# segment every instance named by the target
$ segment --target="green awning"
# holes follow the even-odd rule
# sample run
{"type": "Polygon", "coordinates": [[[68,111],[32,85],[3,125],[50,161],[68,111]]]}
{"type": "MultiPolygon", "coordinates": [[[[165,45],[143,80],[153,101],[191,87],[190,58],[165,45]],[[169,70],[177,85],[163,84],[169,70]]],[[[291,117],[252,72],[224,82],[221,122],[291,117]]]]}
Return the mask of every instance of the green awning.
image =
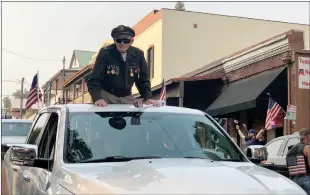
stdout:
{"type": "Polygon", "coordinates": [[[286,67],[282,67],[271,70],[266,71],[257,75],[232,83],[225,89],[223,91],[219,97],[207,108],[206,112],[212,116],[217,116],[235,112],[247,109],[256,107],[256,100],[260,94],[262,94],[265,89],[275,80],[286,67]]]}

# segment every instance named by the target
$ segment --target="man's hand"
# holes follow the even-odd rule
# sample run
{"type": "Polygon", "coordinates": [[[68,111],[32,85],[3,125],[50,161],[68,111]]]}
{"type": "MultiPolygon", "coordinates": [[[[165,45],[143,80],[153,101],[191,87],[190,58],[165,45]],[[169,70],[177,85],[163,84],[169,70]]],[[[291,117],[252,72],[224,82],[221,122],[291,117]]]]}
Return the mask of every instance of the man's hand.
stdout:
{"type": "Polygon", "coordinates": [[[149,100],[146,100],[146,104],[148,105],[159,106],[156,100],[151,99],[147,99],[149,100]]]}
{"type": "Polygon", "coordinates": [[[108,105],[105,100],[101,99],[100,99],[96,101],[95,104],[97,106],[102,107],[106,107],[108,105]]]}

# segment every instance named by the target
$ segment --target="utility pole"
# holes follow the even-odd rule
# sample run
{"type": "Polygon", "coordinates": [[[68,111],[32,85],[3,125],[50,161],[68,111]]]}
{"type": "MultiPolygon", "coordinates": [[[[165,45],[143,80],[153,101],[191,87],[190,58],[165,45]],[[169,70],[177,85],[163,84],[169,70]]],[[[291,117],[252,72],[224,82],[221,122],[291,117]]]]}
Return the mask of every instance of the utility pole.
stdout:
{"type": "MultiPolygon", "coordinates": [[[[65,55],[63,58],[63,84],[64,84],[66,80],[65,79],[66,74],[65,73],[65,55]]],[[[65,90],[66,89],[62,88],[63,102],[64,103],[66,103],[65,96],[65,90]]]]}
{"type": "Polygon", "coordinates": [[[20,109],[20,119],[22,119],[23,104],[23,97],[24,93],[23,95],[24,88],[23,84],[24,86],[24,78],[22,78],[21,83],[21,94],[20,109]]]}

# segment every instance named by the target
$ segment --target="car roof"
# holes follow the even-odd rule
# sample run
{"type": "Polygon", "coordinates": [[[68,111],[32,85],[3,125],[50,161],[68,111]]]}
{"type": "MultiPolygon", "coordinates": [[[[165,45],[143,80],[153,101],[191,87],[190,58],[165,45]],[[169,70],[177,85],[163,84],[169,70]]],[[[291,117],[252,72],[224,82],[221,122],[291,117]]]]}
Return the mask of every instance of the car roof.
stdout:
{"type": "Polygon", "coordinates": [[[68,104],[64,105],[56,105],[51,107],[65,107],[67,108],[69,112],[158,112],[173,113],[194,114],[200,115],[204,115],[205,113],[199,110],[181,107],[169,106],[165,106],[157,107],[153,106],[145,105],[141,108],[138,108],[130,104],[110,104],[106,107],[101,107],[95,106],[92,104],[68,104]]]}
{"type": "Polygon", "coordinates": [[[32,120],[20,119],[2,119],[1,122],[4,123],[32,123],[33,121],[32,120]]]}

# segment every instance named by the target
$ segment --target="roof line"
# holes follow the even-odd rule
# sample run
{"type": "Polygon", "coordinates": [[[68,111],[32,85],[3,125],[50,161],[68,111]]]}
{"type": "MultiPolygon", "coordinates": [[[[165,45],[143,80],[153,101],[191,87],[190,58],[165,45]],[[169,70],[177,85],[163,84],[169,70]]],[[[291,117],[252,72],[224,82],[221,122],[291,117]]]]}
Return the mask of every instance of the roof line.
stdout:
{"type": "MultiPolygon", "coordinates": [[[[46,87],[44,86],[48,83],[47,82],[51,82],[57,78],[59,77],[62,72],[62,69],[60,70],[53,75],[50,79],[42,85],[42,87],[46,87]]],[[[78,72],[78,70],[70,69],[65,69],[65,72],[78,72]]]]}
{"type": "Polygon", "coordinates": [[[74,51],[77,51],[88,52],[97,53],[93,51],[83,50],[75,49],[74,51]]]}
{"type": "Polygon", "coordinates": [[[310,26],[310,24],[297,23],[291,22],[279,21],[275,20],[271,20],[255,18],[246,17],[242,16],[228,15],[212,13],[200,12],[190,11],[184,10],[186,11],[181,11],[173,9],[167,8],[163,8],[161,9],[168,10],[178,12],[184,12],[195,13],[204,14],[220,16],[230,17],[246,19],[258,20],[262,21],[275,22],[291,24],[295,24],[302,25],[310,26]]]}
{"type": "Polygon", "coordinates": [[[65,87],[70,84],[73,80],[77,78],[82,74],[89,69],[93,67],[93,64],[91,64],[86,66],[85,66],[81,69],[74,75],[67,80],[63,85],[62,87],[65,87]]]}

